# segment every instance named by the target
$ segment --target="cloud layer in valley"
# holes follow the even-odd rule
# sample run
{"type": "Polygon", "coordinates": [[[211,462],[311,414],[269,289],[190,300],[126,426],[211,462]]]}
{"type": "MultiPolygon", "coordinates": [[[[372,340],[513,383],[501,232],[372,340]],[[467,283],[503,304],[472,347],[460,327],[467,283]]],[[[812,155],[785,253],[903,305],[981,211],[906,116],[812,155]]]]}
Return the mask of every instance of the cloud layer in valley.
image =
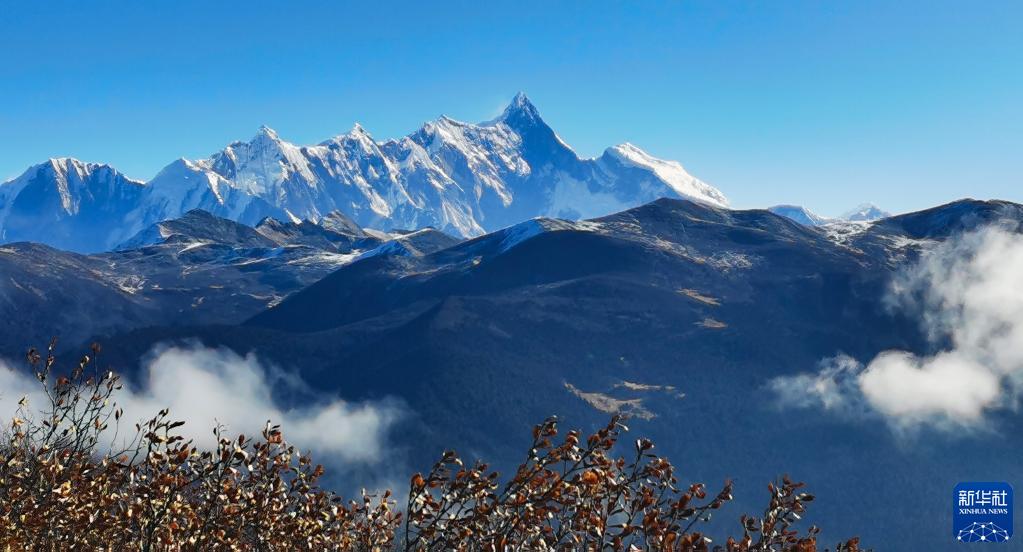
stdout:
{"type": "MultiPolygon", "coordinates": [[[[281,426],[287,439],[302,449],[313,451],[317,458],[347,467],[377,462],[386,452],[389,430],[405,415],[405,408],[397,400],[351,403],[332,397],[312,395],[295,376],[286,375],[264,365],[252,354],[243,357],[227,349],[212,349],[199,346],[155,348],[143,363],[142,384],[136,389],[124,388],[114,397],[125,413],[122,423],[130,427],[134,421],[145,419],[164,408],[169,408],[173,419],[186,421],[180,432],[200,446],[210,448],[216,444],[211,430],[216,423],[225,426],[229,434],[258,435],[268,419],[281,426]],[[280,384],[302,392],[307,396],[300,407],[283,406],[271,391],[280,384]]],[[[5,422],[14,416],[20,397],[28,397],[30,407],[39,408],[45,404],[38,383],[28,369],[16,369],[7,364],[0,364],[0,415],[5,422]]]]}
{"type": "Polygon", "coordinates": [[[823,361],[818,372],[776,378],[769,383],[784,404],[821,408],[847,415],[876,413],[884,416],[894,425],[902,428],[929,425],[944,427],[980,427],[992,410],[1015,407],[1023,390],[1023,276],[1023,236],[992,226],[946,242],[925,253],[916,264],[895,278],[888,299],[892,307],[919,316],[920,323],[938,352],[923,356],[906,351],[885,351],[864,365],[849,357],[839,356],[823,361]]]}

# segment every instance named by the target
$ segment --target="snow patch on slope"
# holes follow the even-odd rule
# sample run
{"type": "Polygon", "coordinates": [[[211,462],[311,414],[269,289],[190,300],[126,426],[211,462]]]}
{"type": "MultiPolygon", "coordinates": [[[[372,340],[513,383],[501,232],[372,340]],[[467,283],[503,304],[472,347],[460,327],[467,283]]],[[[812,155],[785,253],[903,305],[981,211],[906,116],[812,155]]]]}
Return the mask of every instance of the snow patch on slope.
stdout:
{"type": "Polygon", "coordinates": [[[845,245],[853,238],[869,229],[873,223],[865,221],[833,221],[820,227],[825,231],[827,238],[840,245],[845,245]]]}

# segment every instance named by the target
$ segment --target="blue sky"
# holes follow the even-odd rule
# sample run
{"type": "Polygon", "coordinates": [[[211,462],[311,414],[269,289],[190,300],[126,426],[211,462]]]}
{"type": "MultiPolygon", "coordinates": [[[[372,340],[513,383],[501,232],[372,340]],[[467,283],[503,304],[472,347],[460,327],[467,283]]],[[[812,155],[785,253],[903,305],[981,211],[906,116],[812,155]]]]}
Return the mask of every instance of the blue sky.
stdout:
{"type": "Polygon", "coordinates": [[[201,158],[267,124],[293,143],[315,143],[349,129],[358,120],[379,140],[402,135],[441,114],[468,121],[490,119],[520,89],[527,93],[553,128],[582,156],[594,156],[610,145],[629,140],[657,156],[681,161],[689,171],[721,189],[738,208],[797,202],[830,216],[867,200],[894,211],[919,209],[965,196],[1023,201],[1023,2],[535,2],[394,3],[292,2],[0,2],[0,180],[54,155],[110,163],[132,177],[147,179],[175,157],[201,158]]]}

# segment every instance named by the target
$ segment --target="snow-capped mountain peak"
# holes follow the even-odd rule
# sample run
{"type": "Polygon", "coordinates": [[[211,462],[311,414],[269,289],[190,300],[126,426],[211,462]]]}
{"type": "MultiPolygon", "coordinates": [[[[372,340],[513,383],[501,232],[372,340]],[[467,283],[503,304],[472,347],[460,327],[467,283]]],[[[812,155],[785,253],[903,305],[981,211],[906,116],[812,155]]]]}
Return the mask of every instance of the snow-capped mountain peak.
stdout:
{"type": "Polygon", "coordinates": [[[891,214],[870,203],[863,203],[852,210],[842,215],[842,220],[855,221],[873,221],[892,216],[891,214]]]}
{"type": "MultiPolygon", "coordinates": [[[[268,216],[287,221],[317,221],[327,214],[339,210],[361,227],[383,229],[432,227],[467,238],[536,217],[586,218],[604,215],[664,197],[683,197],[719,206],[728,205],[722,192],[692,176],[678,162],[656,159],[630,143],[615,146],[596,159],[582,159],[544,122],[537,107],[520,92],[496,120],[475,124],[444,117],[425,123],[420,129],[400,139],[378,142],[357,122],[350,131],[316,145],[298,146],[283,139],[272,129],[263,125],[251,140],[232,142],[206,159],[173,161],[143,188],[139,182],[131,205],[111,205],[118,222],[111,235],[87,245],[71,240],[85,251],[96,251],[121,242],[153,224],[199,208],[218,216],[253,225],[268,216]]],[[[14,201],[23,192],[13,181],[0,187],[0,228],[8,230],[8,212],[38,219],[30,208],[14,201]]],[[[57,171],[42,184],[59,191],[67,187],[57,171]]],[[[85,174],[80,166],[61,161],[64,173],[85,174]]],[[[44,231],[23,237],[57,245],[44,231]]]]}
{"type": "Polygon", "coordinates": [[[513,128],[517,128],[543,122],[537,109],[524,93],[520,91],[516,94],[500,116],[492,120],[481,124],[486,125],[494,125],[499,123],[503,123],[507,124],[513,128]]]}
{"type": "Polygon", "coordinates": [[[515,94],[505,111],[506,115],[508,113],[517,111],[530,113],[535,116],[539,116],[535,107],[523,91],[520,91],[515,94]]]}
{"type": "Polygon", "coordinates": [[[202,165],[234,183],[236,187],[255,197],[270,198],[281,196],[280,186],[294,174],[298,174],[307,182],[313,182],[316,178],[312,171],[307,158],[300,147],[281,139],[274,130],[264,125],[249,142],[236,142],[227,146],[223,151],[210,157],[202,165]]]}
{"type": "Polygon", "coordinates": [[[690,198],[721,207],[727,207],[728,203],[727,198],[718,190],[694,177],[687,172],[681,164],[676,161],[667,161],[655,158],[633,144],[627,142],[606,149],[603,157],[611,159],[625,166],[639,169],[651,172],[661,181],[665,183],[680,196],[690,198]]]}
{"type": "Polygon", "coordinates": [[[361,138],[362,137],[370,138],[370,134],[359,122],[355,122],[351,130],[347,134],[348,136],[361,138]]]}
{"type": "Polygon", "coordinates": [[[355,123],[351,129],[347,132],[334,137],[313,147],[342,148],[350,148],[355,147],[361,150],[365,154],[372,154],[378,150],[379,145],[368,131],[359,123],[355,123]]]}
{"type": "Polygon", "coordinates": [[[125,213],[137,207],[145,187],[143,183],[127,177],[108,165],[83,162],[69,157],[60,157],[31,167],[18,177],[0,185],[0,237],[4,242],[23,241],[36,241],[61,248],[75,250],[97,250],[112,247],[116,242],[112,235],[123,231],[125,213]]]}
{"type": "Polygon", "coordinates": [[[837,218],[828,218],[816,214],[802,206],[785,204],[768,207],[769,211],[808,226],[820,226],[830,224],[834,225],[843,222],[872,222],[892,215],[869,203],[864,203],[837,218]]]}
{"type": "Polygon", "coordinates": [[[105,165],[88,164],[74,158],[66,157],[50,158],[48,163],[55,174],[66,181],[69,176],[73,173],[80,179],[92,171],[93,167],[99,167],[105,165]]]}
{"type": "Polygon", "coordinates": [[[807,226],[819,226],[830,222],[830,219],[820,216],[806,208],[798,205],[786,204],[782,204],[769,207],[768,211],[807,226]]]}
{"type": "Polygon", "coordinates": [[[266,140],[274,142],[281,142],[278,134],[275,130],[270,127],[266,125],[261,125],[258,130],[257,134],[253,137],[252,141],[254,142],[258,140],[266,140]]]}

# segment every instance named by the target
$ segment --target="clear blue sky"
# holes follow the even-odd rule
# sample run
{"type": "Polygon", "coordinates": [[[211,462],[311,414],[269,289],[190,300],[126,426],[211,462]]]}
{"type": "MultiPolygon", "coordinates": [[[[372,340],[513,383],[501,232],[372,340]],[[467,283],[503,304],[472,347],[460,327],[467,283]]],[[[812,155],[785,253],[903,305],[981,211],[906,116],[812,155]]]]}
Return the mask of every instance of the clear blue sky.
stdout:
{"type": "Polygon", "coordinates": [[[443,113],[462,120],[484,120],[496,114],[518,89],[526,92],[555,130],[583,156],[594,156],[610,145],[630,140],[657,156],[681,161],[692,173],[722,189],[739,208],[798,202],[829,216],[867,200],[894,211],[914,210],[964,196],[1023,200],[1023,1],[837,2],[410,2],[380,7],[368,2],[37,2],[0,0],[0,180],[54,155],[109,163],[133,177],[147,179],[175,157],[201,158],[267,124],[293,143],[315,143],[349,129],[358,120],[379,140],[402,135],[443,113]]]}

